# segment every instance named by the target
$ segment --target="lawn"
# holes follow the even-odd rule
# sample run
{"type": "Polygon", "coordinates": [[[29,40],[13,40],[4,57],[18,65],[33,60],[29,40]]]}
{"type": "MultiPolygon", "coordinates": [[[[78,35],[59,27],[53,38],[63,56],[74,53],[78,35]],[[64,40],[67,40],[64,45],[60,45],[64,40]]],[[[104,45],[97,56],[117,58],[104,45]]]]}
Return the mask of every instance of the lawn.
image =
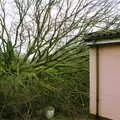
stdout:
{"type": "Polygon", "coordinates": [[[94,119],[90,119],[86,117],[86,118],[81,117],[83,118],[79,117],[74,118],[76,117],[70,117],[60,116],[61,115],[57,116],[51,119],[52,120],[92,120],[94,119]]]}

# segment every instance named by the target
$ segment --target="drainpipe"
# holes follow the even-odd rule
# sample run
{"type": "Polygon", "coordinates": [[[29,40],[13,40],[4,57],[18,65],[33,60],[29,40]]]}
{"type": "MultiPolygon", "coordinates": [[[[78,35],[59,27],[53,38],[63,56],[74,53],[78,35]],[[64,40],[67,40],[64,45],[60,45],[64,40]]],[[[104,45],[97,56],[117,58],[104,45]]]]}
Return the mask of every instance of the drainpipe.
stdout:
{"type": "Polygon", "coordinates": [[[99,45],[96,45],[96,120],[100,120],[99,115],[99,45]]]}

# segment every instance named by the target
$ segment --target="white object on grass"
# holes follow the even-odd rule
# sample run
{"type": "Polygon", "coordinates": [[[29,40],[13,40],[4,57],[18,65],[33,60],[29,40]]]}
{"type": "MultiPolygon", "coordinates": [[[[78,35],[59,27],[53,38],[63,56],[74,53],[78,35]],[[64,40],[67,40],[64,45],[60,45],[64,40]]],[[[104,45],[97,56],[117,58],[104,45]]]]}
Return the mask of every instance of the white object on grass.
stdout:
{"type": "Polygon", "coordinates": [[[55,111],[55,108],[53,107],[48,107],[46,110],[46,115],[47,119],[51,119],[54,115],[55,111]]]}

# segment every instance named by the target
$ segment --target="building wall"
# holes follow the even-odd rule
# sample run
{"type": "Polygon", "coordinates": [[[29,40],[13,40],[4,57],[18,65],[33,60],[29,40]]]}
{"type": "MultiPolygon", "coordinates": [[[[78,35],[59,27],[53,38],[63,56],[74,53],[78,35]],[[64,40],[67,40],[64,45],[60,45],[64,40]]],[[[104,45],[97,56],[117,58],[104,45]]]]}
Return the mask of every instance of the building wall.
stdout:
{"type": "Polygon", "coordinates": [[[91,48],[90,51],[90,113],[95,114],[96,114],[96,49],[95,48],[91,48]]]}
{"type": "MultiPolygon", "coordinates": [[[[120,45],[110,45],[106,46],[100,46],[99,53],[99,88],[100,88],[99,92],[100,96],[99,99],[100,103],[99,106],[100,116],[106,117],[111,119],[114,120],[120,120],[120,45]]],[[[97,113],[96,112],[96,50],[95,48],[91,48],[90,51],[90,112],[93,114],[97,113]]]]}

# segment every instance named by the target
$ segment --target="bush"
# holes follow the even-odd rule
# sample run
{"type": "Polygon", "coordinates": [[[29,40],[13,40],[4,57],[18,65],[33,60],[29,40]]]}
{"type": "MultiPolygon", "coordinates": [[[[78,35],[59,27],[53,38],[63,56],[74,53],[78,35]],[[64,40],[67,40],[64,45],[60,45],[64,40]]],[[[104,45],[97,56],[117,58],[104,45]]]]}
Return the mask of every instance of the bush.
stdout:
{"type": "MultiPolygon", "coordinates": [[[[29,59],[25,62],[23,62],[24,60],[24,56],[20,55],[16,52],[15,51],[11,45],[11,52],[5,52],[1,53],[0,60],[2,61],[0,64],[0,107],[1,109],[0,114],[1,118],[4,118],[15,119],[15,120],[19,118],[25,120],[32,119],[36,116],[41,117],[43,120],[44,116],[44,109],[45,107],[50,105],[56,108],[56,112],[60,112],[69,115],[72,113],[74,115],[80,114],[82,110],[88,108],[88,102],[89,100],[88,95],[89,91],[88,72],[88,51],[86,47],[82,45],[79,49],[78,47],[73,53],[72,51],[67,55],[63,61],[60,60],[58,63],[56,61],[52,61],[47,63],[40,66],[38,66],[38,63],[31,63],[29,59]],[[67,56],[71,56],[72,57],[67,58],[67,56]],[[74,53],[75,51],[75,55],[73,55],[74,53]]],[[[61,54],[63,53],[58,53],[61,54]]]]}

